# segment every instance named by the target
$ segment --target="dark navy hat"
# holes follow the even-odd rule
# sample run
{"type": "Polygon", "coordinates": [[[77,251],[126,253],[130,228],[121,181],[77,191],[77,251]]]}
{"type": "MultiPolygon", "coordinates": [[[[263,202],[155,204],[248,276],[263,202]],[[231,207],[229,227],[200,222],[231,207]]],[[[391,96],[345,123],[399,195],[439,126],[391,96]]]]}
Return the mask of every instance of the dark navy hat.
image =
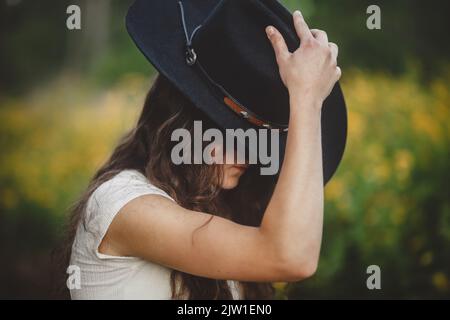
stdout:
{"type": "MultiPolygon", "coordinates": [[[[293,22],[291,13],[276,0],[136,0],[129,10],[126,19],[127,29],[137,46],[158,71],[170,81],[197,107],[222,128],[241,129],[256,128],[281,129],[281,159],[283,156],[288,128],[289,112],[289,94],[280,77],[273,50],[264,30],[269,25],[276,27],[284,37],[290,52],[295,51],[300,43],[293,22]]],[[[322,110],[322,140],[324,183],[328,182],[336,170],[344,152],[347,134],[347,118],[345,102],[338,82],[324,103],[322,110]]]]}

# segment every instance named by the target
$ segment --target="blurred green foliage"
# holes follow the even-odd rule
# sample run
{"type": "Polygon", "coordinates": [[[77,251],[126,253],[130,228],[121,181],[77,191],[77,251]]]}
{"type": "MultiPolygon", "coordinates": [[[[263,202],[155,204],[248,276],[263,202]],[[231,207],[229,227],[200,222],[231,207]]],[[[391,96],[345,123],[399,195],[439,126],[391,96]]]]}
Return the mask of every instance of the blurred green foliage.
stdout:
{"type": "MultiPolygon", "coordinates": [[[[325,225],[321,259],[317,274],[312,279],[294,284],[276,283],[278,298],[450,298],[450,203],[449,199],[450,93],[449,42],[445,41],[449,23],[444,14],[450,11],[448,1],[377,1],[382,10],[382,30],[370,31],[365,27],[367,1],[285,0],[289,8],[301,8],[311,27],[326,29],[331,40],[340,45],[340,59],[344,74],[342,82],[349,110],[349,135],[345,155],[336,175],[326,187],[325,225]],[[374,263],[382,269],[382,290],[369,291],[366,287],[366,268],[374,263]]],[[[0,298],[47,298],[51,281],[49,252],[56,244],[69,206],[86,186],[90,177],[108,156],[120,136],[135,123],[154,71],[129,38],[124,27],[123,18],[130,1],[106,0],[48,1],[0,0],[0,149],[0,251],[3,257],[0,275],[0,298]],[[65,27],[65,9],[70,2],[104,15],[83,15],[83,30],[69,32],[65,27]],[[103,22],[95,36],[91,35],[91,27],[103,22]]]]}

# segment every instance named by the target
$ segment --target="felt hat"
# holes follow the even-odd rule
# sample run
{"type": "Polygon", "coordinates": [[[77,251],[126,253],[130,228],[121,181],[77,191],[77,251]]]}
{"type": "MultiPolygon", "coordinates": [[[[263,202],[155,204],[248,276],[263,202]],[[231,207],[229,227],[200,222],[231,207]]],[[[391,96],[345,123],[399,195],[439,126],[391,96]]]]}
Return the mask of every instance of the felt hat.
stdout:
{"type": "MultiPolygon", "coordinates": [[[[293,22],[291,14],[278,0],[136,0],[129,9],[126,19],[127,30],[137,46],[156,69],[172,83],[198,108],[222,128],[238,129],[263,128],[280,130],[280,157],[283,158],[288,129],[289,111],[289,94],[280,77],[273,49],[265,33],[265,28],[269,25],[276,27],[282,34],[290,51],[295,51],[300,44],[293,22]]],[[[329,181],[339,165],[344,152],[347,134],[347,116],[344,98],[338,82],[323,105],[321,122],[324,184],[329,181]]]]}

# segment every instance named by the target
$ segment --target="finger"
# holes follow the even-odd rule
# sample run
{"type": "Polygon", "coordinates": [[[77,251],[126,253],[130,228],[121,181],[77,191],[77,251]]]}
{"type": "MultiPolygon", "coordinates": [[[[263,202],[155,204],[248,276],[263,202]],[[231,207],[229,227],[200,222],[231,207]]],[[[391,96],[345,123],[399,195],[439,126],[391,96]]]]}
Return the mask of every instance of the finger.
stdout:
{"type": "Polygon", "coordinates": [[[271,43],[274,50],[277,61],[279,63],[283,61],[289,57],[290,53],[283,37],[279,31],[274,27],[269,25],[266,29],[266,31],[267,35],[271,43]]]}
{"type": "Polygon", "coordinates": [[[337,60],[339,50],[337,45],[335,43],[331,42],[327,45],[330,47],[332,54],[333,59],[336,60],[337,60]]]}
{"type": "Polygon", "coordinates": [[[314,37],[317,40],[322,43],[327,44],[328,42],[328,36],[326,32],[322,30],[316,29],[310,29],[311,33],[314,37]]]}
{"type": "Polygon", "coordinates": [[[342,75],[342,71],[340,67],[338,65],[336,68],[336,77],[338,81],[340,79],[342,75]]]}
{"type": "Polygon", "coordinates": [[[313,36],[300,11],[295,11],[293,15],[294,24],[297,34],[301,41],[308,41],[313,38],[313,36]]]}

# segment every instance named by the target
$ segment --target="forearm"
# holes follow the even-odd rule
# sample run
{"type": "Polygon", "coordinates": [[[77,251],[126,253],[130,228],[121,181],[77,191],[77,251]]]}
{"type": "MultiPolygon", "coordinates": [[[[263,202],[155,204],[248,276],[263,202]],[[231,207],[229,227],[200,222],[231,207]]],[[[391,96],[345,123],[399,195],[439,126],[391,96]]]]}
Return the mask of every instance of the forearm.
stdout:
{"type": "Polygon", "coordinates": [[[268,239],[272,245],[272,249],[283,259],[288,259],[300,265],[304,259],[309,263],[317,263],[321,243],[323,219],[323,181],[321,131],[321,101],[291,95],[291,109],[288,135],[284,161],[277,184],[262,221],[261,230],[268,239]]]}

